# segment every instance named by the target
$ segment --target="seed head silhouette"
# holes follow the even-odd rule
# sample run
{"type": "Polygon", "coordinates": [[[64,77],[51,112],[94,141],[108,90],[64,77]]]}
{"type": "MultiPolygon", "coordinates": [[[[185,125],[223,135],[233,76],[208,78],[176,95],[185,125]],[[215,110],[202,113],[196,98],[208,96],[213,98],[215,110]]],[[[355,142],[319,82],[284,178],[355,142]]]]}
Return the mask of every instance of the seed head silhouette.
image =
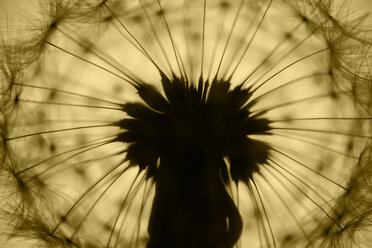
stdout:
{"type": "Polygon", "coordinates": [[[63,247],[92,248],[135,247],[160,248],[305,247],[369,247],[372,203],[371,189],[371,92],[371,38],[368,12],[371,6],[360,1],[304,0],[287,1],[277,0],[103,0],[51,0],[34,3],[21,3],[16,12],[22,17],[3,18],[1,26],[1,119],[0,212],[1,244],[5,247],[63,247]]]}

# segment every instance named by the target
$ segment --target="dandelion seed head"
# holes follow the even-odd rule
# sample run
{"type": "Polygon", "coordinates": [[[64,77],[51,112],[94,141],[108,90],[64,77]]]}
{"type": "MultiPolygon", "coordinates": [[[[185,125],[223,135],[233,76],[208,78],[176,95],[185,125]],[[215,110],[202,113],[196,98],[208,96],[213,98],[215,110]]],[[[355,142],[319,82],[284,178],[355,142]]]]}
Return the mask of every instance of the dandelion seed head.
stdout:
{"type": "MultiPolygon", "coordinates": [[[[162,83],[166,98],[149,85],[139,86],[138,93],[147,106],[139,103],[124,104],[123,109],[132,119],[124,119],[117,124],[125,131],[116,138],[124,143],[130,143],[126,157],[132,164],[137,165],[143,170],[150,166],[150,171],[156,171],[157,161],[168,154],[177,153],[186,159],[200,153],[205,153],[220,160],[226,157],[230,160],[232,177],[235,182],[241,180],[246,181],[252,177],[252,173],[258,170],[258,164],[265,164],[268,151],[268,146],[257,141],[250,140],[246,135],[255,134],[264,134],[270,130],[268,120],[251,115],[247,106],[250,95],[249,89],[242,90],[240,86],[232,89],[229,82],[213,81],[209,87],[209,82],[203,83],[206,87],[202,86],[197,88],[181,79],[176,78],[172,81],[167,78],[163,78],[162,83]]],[[[173,168],[181,174],[188,170],[195,171],[199,170],[203,173],[204,168],[191,168],[194,163],[190,163],[186,168],[173,168]]],[[[226,171],[226,168],[216,168],[216,170],[226,171]]],[[[225,174],[223,178],[229,178],[225,174]]],[[[208,160],[208,157],[202,158],[208,160]]]]}
{"type": "Polygon", "coordinates": [[[204,1],[128,0],[52,0],[37,4],[29,22],[21,26],[20,36],[7,32],[1,43],[0,73],[1,77],[1,180],[1,213],[14,229],[3,243],[11,245],[19,240],[30,246],[47,247],[222,247],[349,247],[368,244],[369,220],[371,204],[370,193],[369,149],[371,137],[371,88],[370,51],[371,39],[366,15],[360,15],[349,1],[298,0],[294,1],[268,0],[204,1]]]}

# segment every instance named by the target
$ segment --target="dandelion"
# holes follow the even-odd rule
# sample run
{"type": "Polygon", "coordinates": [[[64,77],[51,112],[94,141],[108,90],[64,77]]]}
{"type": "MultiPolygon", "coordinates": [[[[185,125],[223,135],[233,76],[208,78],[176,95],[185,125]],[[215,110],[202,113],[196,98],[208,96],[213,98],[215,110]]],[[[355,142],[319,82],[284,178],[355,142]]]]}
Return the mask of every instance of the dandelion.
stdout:
{"type": "Polygon", "coordinates": [[[347,1],[298,0],[294,1],[268,0],[179,0],[175,1],[157,0],[52,0],[35,3],[18,27],[8,19],[2,31],[0,68],[1,72],[1,226],[3,235],[0,240],[6,247],[151,247],[368,247],[372,204],[371,191],[371,80],[370,55],[371,38],[368,28],[368,15],[347,1]]]}

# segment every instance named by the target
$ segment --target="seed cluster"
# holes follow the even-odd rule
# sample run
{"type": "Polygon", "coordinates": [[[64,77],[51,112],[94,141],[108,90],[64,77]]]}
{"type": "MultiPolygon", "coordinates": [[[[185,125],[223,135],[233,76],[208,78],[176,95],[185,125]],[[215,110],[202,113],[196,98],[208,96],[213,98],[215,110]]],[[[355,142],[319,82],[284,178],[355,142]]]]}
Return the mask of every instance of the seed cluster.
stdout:
{"type": "Polygon", "coordinates": [[[171,0],[50,0],[22,3],[21,8],[28,11],[19,21],[0,17],[0,247],[72,248],[165,247],[189,248],[281,247],[369,247],[372,203],[371,187],[372,93],[372,37],[367,13],[369,4],[363,0],[171,0]]]}

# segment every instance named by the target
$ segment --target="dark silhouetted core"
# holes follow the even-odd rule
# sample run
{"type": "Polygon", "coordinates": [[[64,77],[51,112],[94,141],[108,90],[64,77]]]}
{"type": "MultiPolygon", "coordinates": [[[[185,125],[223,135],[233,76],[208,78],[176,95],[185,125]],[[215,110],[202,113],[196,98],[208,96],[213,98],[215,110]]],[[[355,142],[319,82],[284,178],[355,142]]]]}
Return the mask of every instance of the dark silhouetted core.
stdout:
{"type": "Polygon", "coordinates": [[[197,86],[179,78],[169,79],[163,75],[162,83],[165,96],[151,85],[142,85],[138,87],[138,93],[143,102],[124,104],[123,109],[130,118],[124,119],[119,124],[124,131],[118,136],[119,140],[128,144],[127,159],[131,164],[139,166],[141,170],[147,170],[147,178],[152,178],[156,183],[155,194],[148,229],[149,237],[148,248],[172,247],[199,247],[228,248],[233,247],[239,238],[242,230],[242,222],[240,213],[225,187],[233,180],[236,184],[240,181],[247,182],[252,179],[253,173],[259,171],[259,165],[266,162],[269,148],[265,143],[248,137],[253,134],[266,134],[270,129],[268,120],[251,115],[249,108],[250,91],[239,86],[231,89],[230,82],[215,80],[211,83],[200,80],[197,86]]]}

